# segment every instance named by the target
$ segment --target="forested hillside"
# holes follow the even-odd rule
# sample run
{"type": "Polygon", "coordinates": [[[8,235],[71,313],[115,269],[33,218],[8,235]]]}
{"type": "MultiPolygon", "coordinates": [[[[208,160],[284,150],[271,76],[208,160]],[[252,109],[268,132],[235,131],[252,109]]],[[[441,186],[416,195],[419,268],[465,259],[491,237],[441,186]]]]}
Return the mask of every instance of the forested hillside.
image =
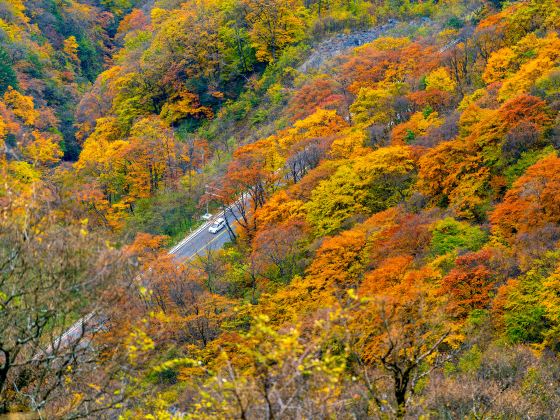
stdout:
{"type": "Polygon", "coordinates": [[[47,418],[388,418],[559,418],[560,412],[560,4],[557,0],[490,1],[476,0],[284,0],[30,1],[8,0],[0,4],[0,207],[0,412],[33,411],[47,418]],[[203,223],[199,217],[208,210],[217,215],[223,209],[232,224],[182,261],[167,249],[203,223]],[[222,248],[214,242],[227,233],[230,241],[222,248]]]}

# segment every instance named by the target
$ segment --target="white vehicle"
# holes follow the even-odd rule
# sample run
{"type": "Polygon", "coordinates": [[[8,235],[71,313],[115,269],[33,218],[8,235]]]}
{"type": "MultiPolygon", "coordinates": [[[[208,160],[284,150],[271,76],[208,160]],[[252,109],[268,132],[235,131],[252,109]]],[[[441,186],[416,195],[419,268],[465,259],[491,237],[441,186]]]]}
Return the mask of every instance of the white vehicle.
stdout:
{"type": "Polygon", "coordinates": [[[207,221],[211,219],[212,218],[212,214],[208,213],[207,213],[203,215],[202,214],[201,219],[207,221]]]}
{"type": "Polygon", "coordinates": [[[208,230],[211,233],[215,234],[225,227],[226,223],[224,218],[219,218],[215,220],[208,230]]]}

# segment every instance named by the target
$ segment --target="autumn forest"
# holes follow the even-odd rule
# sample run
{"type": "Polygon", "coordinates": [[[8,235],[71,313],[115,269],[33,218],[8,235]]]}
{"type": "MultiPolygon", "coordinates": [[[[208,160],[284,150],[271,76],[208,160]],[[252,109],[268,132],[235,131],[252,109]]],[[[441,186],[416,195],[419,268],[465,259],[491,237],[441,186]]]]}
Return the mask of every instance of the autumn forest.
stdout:
{"type": "Polygon", "coordinates": [[[42,419],[555,419],[560,413],[560,0],[0,0],[0,414],[42,419]]]}

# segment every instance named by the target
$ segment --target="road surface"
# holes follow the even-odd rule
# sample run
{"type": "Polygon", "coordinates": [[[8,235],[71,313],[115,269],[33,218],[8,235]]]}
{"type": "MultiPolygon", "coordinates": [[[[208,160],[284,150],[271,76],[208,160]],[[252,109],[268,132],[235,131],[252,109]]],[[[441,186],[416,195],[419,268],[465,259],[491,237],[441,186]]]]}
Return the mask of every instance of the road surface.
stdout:
{"type": "MultiPolygon", "coordinates": [[[[210,233],[208,230],[213,221],[219,217],[224,217],[223,212],[221,212],[188,236],[168,252],[176,256],[177,260],[183,262],[193,258],[197,255],[202,255],[209,250],[214,250],[222,248],[225,243],[231,240],[229,231],[226,226],[222,230],[215,234],[210,233]]],[[[234,206],[227,209],[225,217],[232,228],[235,222],[235,217],[238,213],[234,206]]]]}

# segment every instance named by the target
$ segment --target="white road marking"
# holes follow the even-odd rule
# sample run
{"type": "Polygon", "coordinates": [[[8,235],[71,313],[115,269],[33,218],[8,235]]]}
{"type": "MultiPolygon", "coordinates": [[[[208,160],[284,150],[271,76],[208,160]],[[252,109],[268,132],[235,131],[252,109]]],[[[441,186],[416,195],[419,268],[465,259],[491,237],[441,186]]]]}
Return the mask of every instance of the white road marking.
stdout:
{"type": "Polygon", "coordinates": [[[196,255],[199,255],[199,252],[205,250],[211,244],[220,238],[225,234],[228,233],[227,229],[225,229],[217,235],[211,240],[208,242],[202,247],[197,250],[191,255],[187,257],[186,256],[186,260],[192,258],[196,255]]]}
{"type": "Polygon", "coordinates": [[[169,251],[170,254],[174,254],[182,248],[189,242],[210,226],[215,219],[222,217],[226,217],[226,211],[230,209],[229,207],[225,211],[221,211],[215,218],[206,222],[176,245],[169,251]]]}

